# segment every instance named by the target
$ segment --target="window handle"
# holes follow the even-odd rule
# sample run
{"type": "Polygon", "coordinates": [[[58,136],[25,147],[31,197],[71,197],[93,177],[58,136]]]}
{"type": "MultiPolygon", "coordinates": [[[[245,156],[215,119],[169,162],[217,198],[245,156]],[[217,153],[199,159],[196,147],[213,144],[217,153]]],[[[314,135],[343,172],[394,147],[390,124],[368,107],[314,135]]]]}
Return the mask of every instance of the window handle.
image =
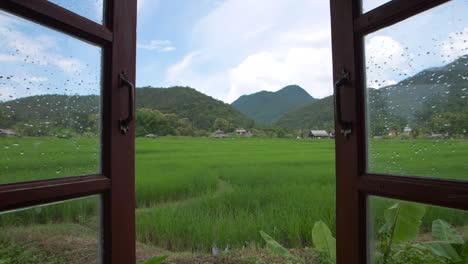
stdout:
{"type": "Polygon", "coordinates": [[[123,72],[119,75],[122,88],[123,87],[127,87],[129,91],[129,95],[128,97],[129,99],[128,118],[119,120],[120,129],[123,134],[126,134],[129,130],[129,125],[131,121],[133,121],[135,113],[135,86],[128,78],[124,72],[123,72]]]}
{"type": "Polygon", "coordinates": [[[334,91],[335,117],[338,122],[340,125],[341,129],[341,133],[345,136],[347,136],[351,134],[352,123],[348,121],[345,121],[342,116],[343,116],[341,106],[341,88],[348,84],[350,80],[350,74],[344,70],[340,73],[338,80],[334,83],[334,91]]]}

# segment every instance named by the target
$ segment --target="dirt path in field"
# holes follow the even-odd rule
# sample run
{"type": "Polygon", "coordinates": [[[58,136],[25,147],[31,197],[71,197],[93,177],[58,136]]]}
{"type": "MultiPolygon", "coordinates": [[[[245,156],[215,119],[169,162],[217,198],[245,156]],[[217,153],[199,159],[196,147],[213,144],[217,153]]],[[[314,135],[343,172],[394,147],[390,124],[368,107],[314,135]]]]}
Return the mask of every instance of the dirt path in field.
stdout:
{"type": "Polygon", "coordinates": [[[190,197],[186,199],[184,199],[173,201],[169,201],[161,203],[155,204],[154,206],[148,207],[137,208],[137,212],[143,212],[148,211],[154,208],[163,207],[168,205],[175,206],[181,206],[186,204],[190,202],[206,198],[215,198],[223,194],[232,192],[233,191],[233,187],[231,184],[224,180],[220,179],[218,179],[217,189],[213,192],[209,192],[198,196],[190,197]]]}

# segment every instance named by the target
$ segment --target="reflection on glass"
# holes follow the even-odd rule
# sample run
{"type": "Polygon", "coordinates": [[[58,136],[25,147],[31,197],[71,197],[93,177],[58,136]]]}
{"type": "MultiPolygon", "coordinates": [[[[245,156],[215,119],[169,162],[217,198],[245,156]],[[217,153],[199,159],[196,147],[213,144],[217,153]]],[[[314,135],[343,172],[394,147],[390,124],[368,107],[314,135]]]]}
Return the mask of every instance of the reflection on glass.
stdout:
{"type": "Polygon", "coordinates": [[[365,52],[367,92],[368,148],[368,170],[372,172],[468,180],[468,133],[468,19],[465,13],[467,3],[462,0],[455,0],[394,25],[376,32],[365,37],[365,52]]]}
{"type": "Polygon", "coordinates": [[[392,1],[390,0],[362,0],[362,13],[365,13],[374,9],[381,6],[382,5],[387,4],[385,3],[392,1]]]}
{"type": "Polygon", "coordinates": [[[464,211],[407,202],[377,197],[369,197],[370,208],[371,237],[370,250],[371,263],[378,264],[435,263],[439,264],[452,263],[464,263],[468,258],[468,252],[464,249],[468,242],[468,212],[464,211]]]}
{"type": "Polygon", "coordinates": [[[100,239],[101,235],[99,215],[100,199],[99,195],[90,197],[60,202],[4,212],[0,212],[0,263],[43,264],[59,264],[100,263],[100,239]]]}
{"type": "Polygon", "coordinates": [[[101,48],[97,47],[22,19],[0,12],[0,149],[0,183],[5,183],[99,173],[99,134],[101,79],[101,48]]]}
{"type": "Polygon", "coordinates": [[[103,24],[104,4],[104,0],[81,0],[77,1],[65,0],[47,0],[69,10],[79,15],[87,18],[99,24],[103,24]]]}

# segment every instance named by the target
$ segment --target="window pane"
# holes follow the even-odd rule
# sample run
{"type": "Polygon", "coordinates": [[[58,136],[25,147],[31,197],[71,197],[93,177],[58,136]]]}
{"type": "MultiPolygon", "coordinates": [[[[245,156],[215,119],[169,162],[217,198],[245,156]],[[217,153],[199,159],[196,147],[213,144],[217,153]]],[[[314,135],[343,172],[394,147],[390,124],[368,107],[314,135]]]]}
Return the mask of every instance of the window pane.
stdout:
{"type": "Polygon", "coordinates": [[[385,3],[392,1],[390,0],[362,0],[362,13],[365,13],[374,9],[381,6],[382,5],[387,4],[385,3]]]}
{"type": "Polygon", "coordinates": [[[441,263],[458,263],[458,259],[466,258],[466,252],[462,252],[463,246],[466,246],[468,242],[468,211],[464,211],[396,200],[373,196],[369,198],[370,212],[371,233],[370,251],[371,263],[441,263]]]}
{"type": "Polygon", "coordinates": [[[0,11],[0,148],[0,183],[7,183],[86,174],[94,174],[99,172],[100,150],[100,132],[101,56],[101,48],[89,44],[25,20],[12,16],[0,11]]]}
{"type": "Polygon", "coordinates": [[[4,212],[0,212],[0,263],[17,264],[64,264],[100,263],[101,230],[100,225],[100,196],[92,196],[86,198],[64,201],[58,203],[48,204],[4,212]]]}
{"type": "Polygon", "coordinates": [[[87,18],[99,24],[103,24],[104,4],[104,0],[81,0],[77,1],[63,0],[47,0],[69,10],[79,15],[87,18]]]}
{"type": "Polygon", "coordinates": [[[410,18],[402,22],[369,35],[365,37],[365,51],[367,94],[368,146],[368,170],[374,172],[404,175],[425,176],[468,180],[468,143],[467,139],[468,121],[468,18],[465,13],[466,9],[466,1],[456,0],[410,18]]]}

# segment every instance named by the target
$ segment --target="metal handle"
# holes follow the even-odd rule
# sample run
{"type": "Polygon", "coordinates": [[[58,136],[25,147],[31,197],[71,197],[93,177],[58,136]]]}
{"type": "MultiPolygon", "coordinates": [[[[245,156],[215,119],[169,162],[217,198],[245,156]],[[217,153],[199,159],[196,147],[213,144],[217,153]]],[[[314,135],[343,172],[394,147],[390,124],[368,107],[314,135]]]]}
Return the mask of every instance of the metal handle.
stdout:
{"type": "Polygon", "coordinates": [[[128,106],[129,106],[128,112],[128,116],[126,119],[120,120],[119,119],[119,124],[121,132],[125,135],[129,130],[129,126],[130,122],[134,119],[135,109],[135,87],[133,83],[127,78],[126,74],[122,72],[119,76],[122,86],[127,86],[129,90],[129,102],[128,106]]]}
{"type": "Polygon", "coordinates": [[[350,77],[349,73],[344,70],[340,73],[340,78],[335,82],[334,87],[334,92],[335,94],[334,99],[336,120],[338,121],[341,127],[341,134],[347,136],[351,134],[352,123],[344,120],[342,117],[341,100],[341,89],[339,89],[350,81],[350,77]]]}

